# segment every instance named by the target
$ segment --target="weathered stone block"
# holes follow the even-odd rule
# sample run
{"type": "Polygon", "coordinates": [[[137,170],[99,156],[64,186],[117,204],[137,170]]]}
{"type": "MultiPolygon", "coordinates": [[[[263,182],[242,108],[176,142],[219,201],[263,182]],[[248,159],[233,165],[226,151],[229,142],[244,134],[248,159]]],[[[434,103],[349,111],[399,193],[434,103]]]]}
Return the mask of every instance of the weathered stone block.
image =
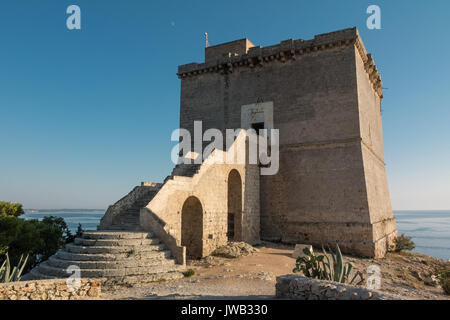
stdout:
{"type": "Polygon", "coordinates": [[[296,259],[299,257],[301,257],[305,256],[304,252],[302,251],[306,248],[309,249],[313,254],[313,248],[311,245],[303,244],[296,244],[293,252],[292,257],[296,259]]]}

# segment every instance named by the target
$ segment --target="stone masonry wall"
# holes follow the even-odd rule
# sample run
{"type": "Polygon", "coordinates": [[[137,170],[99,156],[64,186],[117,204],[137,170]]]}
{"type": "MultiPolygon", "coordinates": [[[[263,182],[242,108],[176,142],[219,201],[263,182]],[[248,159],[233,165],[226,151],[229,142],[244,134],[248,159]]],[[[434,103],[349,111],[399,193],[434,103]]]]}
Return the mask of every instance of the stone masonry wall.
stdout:
{"type": "Polygon", "coordinates": [[[46,280],[24,281],[0,284],[0,300],[68,300],[91,299],[98,299],[101,295],[101,281],[94,279],[81,279],[81,284],[80,288],[74,291],[70,291],[66,283],[66,279],[57,279],[53,280],[46,280]]]}
{"type": "MultiPolygon", "coordinates": [[[[119,200],[113,205],[109,206],[105,214],[101,219],[99,227],[100,230],[106,230],[122,215],[126,214],[127,210],[133,207],[139,199],[151,198],[152,194],[153,194],[159,189],[161,185],[157,183],[143,182],[141,186],[137,186],[128,194],[119,200]]],[[[144,207],[148,202],[144,204],[141,206],[144,207]]]]}
{"type": "MultiPolygon", "coordinates": [[[[203,227],[201,232],[196,233],[201,237],[203,257],[208,255],[217,248],[227,243],[228,215],[228,181],[230,172],[235,170],[239,174],[242,184],[242,196],[238,197],[243,201],[238,206],[242,208],[242,239],[234,239],[240,241],[245,241],[252,244],[259,242],[260,231],[259,226],[259,169],[257,165],[240,164],[212,163],[204,161],[199,170],[193,177],[175,176],[166,182],[145,209],[141,210],[140,223],[142,229],[152,231],[163,228],[172,239],[176,239],[176,245],[171,243],[169,247],[178,252],[182,243],[182,228],[190,227],[182,225],[183,208],[187,199],[194,197],[200,202],[202,209],[202,214],[199,222],[203,227]],[[155,229],[155,222],[159,225],[155,229]]],[[[225,159],[228,151],[214,150],[210,157],[219,155],[225,159]]],[[[245,130],[237,139],[245,139],[245,130]]],[[[231,148],[237,150],[239,143],[235,143],[231,148]]]]}
{"type": "Polygon", "coordinates": [[[361,287],[333,282],[329,281],[325,281],[308,278],[295,275],[283,275],[276,278],[276,298],[298,300],[401,300],[401,297],[388,294],[375,290],[371,290],[361,287]]]}
{"type": "Polygon", "coordinates": [[[385,169],[383,139],[382,124],[381,97],[373,90],[371,80],[371,73],[366,70],[375,68],[372,57],[357,54],[355,58],[356,60],[356,70],[358,89],[359,118],[364,171],[371,222],[373,226],[373,240],[376,256],[384,256],[388,248],[394,244],[393,240],[397,236],[396,225],[392,209],[387,178],[385,169]],[[365,62],[363,58],[367,59],[365,62]]]}
{"type": "Polygon", "coordinates": [[[278,174],[270,176],[260,176],[260,217],[261,238],[293,243],[310,243],[319,246],[338,242],[343,252],[373,257],[382,257],[385,253],[385,248],[395,234],[395,222],[390,205],[389,191],[384,167],[380,105],[382,97],[381,80],[372,58],[365,50],[357,29],[353,28],[316,36],[311,40],[287,40],[273,46],[248,48],[246,53],[229,57],[218,56],[203,63],[180,66],[178,74],[181,80],[180,127],[192,131],[194,120],[203,121],[203,130],[214,128],[222,130],[241,127],[242,106],[267,102],[273,103],[273,128],[279,129],[280,147],[280,164],[278,174]]]}

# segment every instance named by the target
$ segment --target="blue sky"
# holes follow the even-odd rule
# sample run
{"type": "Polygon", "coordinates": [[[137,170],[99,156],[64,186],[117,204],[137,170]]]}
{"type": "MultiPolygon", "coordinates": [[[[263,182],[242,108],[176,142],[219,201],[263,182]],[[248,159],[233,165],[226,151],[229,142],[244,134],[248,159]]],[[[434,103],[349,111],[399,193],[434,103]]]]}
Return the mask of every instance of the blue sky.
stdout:
{"type": "Polygon", "coordinates": [[[177,65],[203,60],[205,31],[212,45],[245,37],[257,45],[267,46],[291,38],[310,39],[316,34],[357,26],[368,51],[373,53],[384,84],[383,117],[386,164],[392,201],[394,209],[450,209],[450,61],[449,56],[450,0],[418,1],[299,1],[153,1],[45,0],[39,1],[1,0],[0,9],[0,199],[21,202],[28,208],[105,208],[127,193],[141,181],[160,181],[171,172],[170,150],[174,145],[169,136],[178,125],[180,83],[176,76],[177,65]],[[66,25],[66,8],[73,3],[81,7],[82,14],[82,30],[67,30],[66,25]],[[368,30],[366,26],[366,8],[372,4],[380,5],[382,15],[382,30],[368,30]]]}

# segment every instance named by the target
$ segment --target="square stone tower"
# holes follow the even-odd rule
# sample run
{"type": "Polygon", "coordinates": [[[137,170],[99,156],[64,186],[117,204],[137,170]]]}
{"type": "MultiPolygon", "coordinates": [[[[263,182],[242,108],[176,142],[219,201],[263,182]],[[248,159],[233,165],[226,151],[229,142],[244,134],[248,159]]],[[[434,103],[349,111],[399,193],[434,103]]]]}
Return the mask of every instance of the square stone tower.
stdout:
{"type": "Polygon", "coordinates": [[[381,79],[371,55],[367,53],[356,27],[316,36],[311,40],[287,40],[268,47],[254,46],[249,40],[245,39],[205,48],[205,63],[195,63],[179,66],[178,73],[181,83],[180,127],[193,131],[193,121],[203,121],[203,130],[210,128],[220,129],[261,127],[279,129],[280,145],[280,165],[277,175],[260,176],[260,209],[261,239],[291,243],[309,243],[317,246],[338,243],[344,252],[371,257],[383,257],[396,235],[396,225],[391,206],[384,160],[381,113],[382,87],[381,79]]]}

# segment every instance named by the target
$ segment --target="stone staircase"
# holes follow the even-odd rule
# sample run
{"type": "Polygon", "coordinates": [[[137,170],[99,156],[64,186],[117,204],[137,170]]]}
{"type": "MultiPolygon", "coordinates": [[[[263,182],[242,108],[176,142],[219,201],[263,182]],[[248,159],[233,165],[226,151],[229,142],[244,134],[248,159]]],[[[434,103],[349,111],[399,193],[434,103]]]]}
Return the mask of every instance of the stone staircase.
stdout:
{"type": "Polygon", "coordinates": [[[137,283],[176,279],[183,277],[185,266],[176,264],[170,253],[160,241],[149,233],[132,231],[125,232],[117,231],[86,231],[81,238],[76,238],[74,243],[69,244],[47,260],[31,270],[25,279],[43,279],[66,278],[71,275],[66,271],[69,266],[79,266],[82,278],[104,278],[104,284],[133,284],[137,283]]]}
{"type": "Polygon", "coordinates": [[[199,171],[201,164],[177,164],[172,171],[171,175],[166,178],[166,180],[174,177],[175,176],[193,177],[199,171]]]}
{"type": "Polygon", "coordinates": [[[120,214],[114,217],[111,224],[107,226],[107,230],[113,230],[136,231],[140,231],[139,222],[140,209],[146,206],[156,194],[159,190],[159,188],[144,188],[143,187],[144,191],[140,192],[136,198],[132,202],[132,203],[120,210],[120,214]]]}
{"type": "Polygon", "coordinates": [[[111,230],[134,231],[142,231],[140,227],[140,209],[146,207],[167,181],[177,179],[181,183],[179,178],[185,179],[192,178],[199,170],[202,164],[177,164],[172,171],[171,175],[167,176],[163,184],[149,183],[152,185],[143,185],[136,187],[127,195],[108,208],[97,229],[100,230],[111,230]]]}

